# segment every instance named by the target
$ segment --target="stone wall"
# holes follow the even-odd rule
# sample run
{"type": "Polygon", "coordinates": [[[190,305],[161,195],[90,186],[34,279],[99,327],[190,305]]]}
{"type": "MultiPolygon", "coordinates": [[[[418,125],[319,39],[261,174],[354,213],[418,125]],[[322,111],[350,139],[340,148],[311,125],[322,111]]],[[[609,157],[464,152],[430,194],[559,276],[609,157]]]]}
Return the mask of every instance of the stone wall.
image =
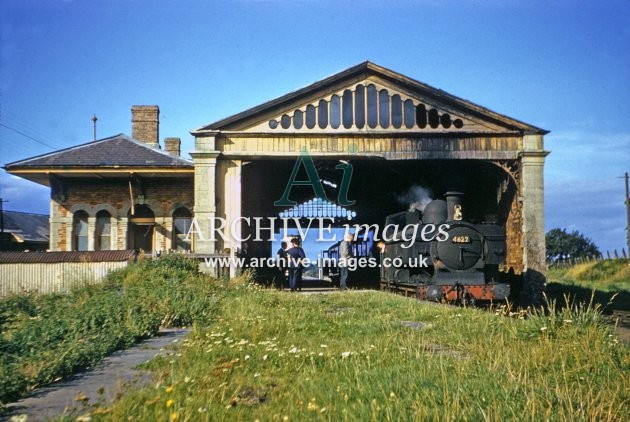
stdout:
{"type": "MultiPolygon", "coordinates": [[[[88,235],[88,250],[94,250],[93,230],[97,212],[104,210],[111,214],[111,239],[112,249],[127,249],[128,218],[131,206],[131,195],[129,185],[129,180],[117,179],[96,182],[92,179],[65,183],[65,199],[61,203],[54,187],[51,193],[51,229],[50,248],[54,251],[63,251],[72,250],[73,214],[81,210],[87,212],[90,231],[88,235]]],[[[178,207],[186,207],[192,214],[194,203],[192,178],[172,178],[170,179],[152,179],[130,183],[135,205],[147,205],[155,214],[155,250],[172,249],[172,214],[178,207]]]]}

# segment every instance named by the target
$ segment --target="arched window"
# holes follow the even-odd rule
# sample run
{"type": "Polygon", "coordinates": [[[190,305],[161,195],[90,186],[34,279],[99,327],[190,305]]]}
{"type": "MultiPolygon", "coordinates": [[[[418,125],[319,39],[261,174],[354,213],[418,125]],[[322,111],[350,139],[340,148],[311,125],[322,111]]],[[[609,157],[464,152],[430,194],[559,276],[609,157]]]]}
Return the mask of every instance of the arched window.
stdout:
{"type": "Polygon", "coordinates": [[[378,94],[375,85],[371,84],[367,86],[367,104],[368,126],[371,128],[376,128],[378,125],[378,94]]]}
{"type": "Polygon", "coordinates": [[[78,211],[74,213],[73,220],[73,242],[72,249],[76,251],[88,251],[88,216],[87,212],[83,211],[78,211]]]}
{"type": "Polygon", "coordinates": [[[333,95],[331,99],[330,106],[330,124],[333,129],[339,128],[341,120],[340,117],[341,112],[340,103],[340,97],[337,95],[333,95]]]}
{"type": "Polygon", "coordinates": [[[181,207],[173,211],[173,249],[181,251],[191,251],[191,244],[190,240],[185,240],[186,236],[190,229],[192,221],[192,214],[187,208],[181,207]]]}
{"type": "Polygon", "coordinates": [[[327,127],[328,125],[328,103],[327,101],[323,99],[319,101],[318,106],[318,124],[319,128],[323,129],[327,127]]]}
{"type": "Polygon", "coordinates": [[[355,97],[355,124],[357,128],[362,129],[365,124],[365,89],[364,85],[360,84],[356,86],[355,97]]]}
{"type": "Polygon", "coordinates": [[[400,95],[396,94],[391,97],[391,122],[394,128],[401,128],[403,121],[403,104],[400,95]]]}
{"type": "Polygon", "coordinates": [[[110,213],[104,210],[100,210],[96,215],[95,236],[95,250],[112,250],[111,239],[111,217],[110,213]]]}
{"type": "Polygon", "coordinates": [[[382,128],[389,128],[390,122],[390,101],[388,92],[385,88],[379,91],[379,112],[380,124],[382,128]]]}

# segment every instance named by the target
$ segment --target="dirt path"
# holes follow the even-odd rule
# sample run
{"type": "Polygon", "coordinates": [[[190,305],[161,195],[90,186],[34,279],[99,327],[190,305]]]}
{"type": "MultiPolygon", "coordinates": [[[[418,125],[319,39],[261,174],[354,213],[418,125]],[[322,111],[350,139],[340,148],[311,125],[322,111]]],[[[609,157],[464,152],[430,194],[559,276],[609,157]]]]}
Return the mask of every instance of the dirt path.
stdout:
{"type": "Polygon", "coordinates": [[[615,334],[618,336],[619,340],[630,347],[630,311],[615,310],[610,318],[611,324],[615,325],[615,334]]]}
{"type": "Polygon", "coordinates": [[[75,375],[68,379],[34,391],[30,396],[19,401],[8,405],[8,414],[0,417],[4,420],[10,420],[12,416],[23,415],[28,415],[27,421],[43,421],[49,418],[69,414],[75,411],[79,411],[86,405],[93,404],[98,402],[107,403],[112,402],[127,384],[147,384],[150,380],[148,373],[134,368],[163,352],[166,346],[176,343],[188,334],[191,330],[179,329],[166,329],[159,332],[158,336],[144,341],[129,349],[116,352],[104,359],[104,361],[92,370],[75,375]]]}

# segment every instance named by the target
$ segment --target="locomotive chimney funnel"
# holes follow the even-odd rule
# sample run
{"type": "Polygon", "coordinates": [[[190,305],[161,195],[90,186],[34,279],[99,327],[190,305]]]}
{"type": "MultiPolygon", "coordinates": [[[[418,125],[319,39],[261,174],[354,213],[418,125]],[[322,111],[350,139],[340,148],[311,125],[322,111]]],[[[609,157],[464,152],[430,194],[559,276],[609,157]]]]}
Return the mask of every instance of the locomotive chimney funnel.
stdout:
{"type": "Polygon", "coordinates": [[[465,195],[461,192],[455,192],[451,191],[445,193],[445,196],[447,204],[447,221],[459,221],[463,219],[462,198],[465,195]]]}

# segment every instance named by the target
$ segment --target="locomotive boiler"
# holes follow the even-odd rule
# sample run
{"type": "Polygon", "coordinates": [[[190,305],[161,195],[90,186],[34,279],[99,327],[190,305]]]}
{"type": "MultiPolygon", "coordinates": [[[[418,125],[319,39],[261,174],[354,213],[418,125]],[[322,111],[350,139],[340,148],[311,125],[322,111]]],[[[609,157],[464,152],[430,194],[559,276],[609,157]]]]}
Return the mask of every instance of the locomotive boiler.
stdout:
{"type": "Polygon", "coordinates": [[[381,287],[393,290],[404,288],[415,290],[418,298],[432,301],[453,300],[471,302],[478,300],[506,300],[510,293],[510,285],[503,280],[499,267],[504,261],[506,253],[505,228],[493,222],[483,222],[475,224],[466,220],[466,211],[462,204],[462,192],[447,192],[444,200],[434,200],[427,204],[422,212],[417,211],[401,212],[387,217],[386,227],[392,225],[399,229],[397,236],[380,242],[381,256],[381,287]],[[440,227],[444,235],[429,240],[418,238],[411,244],[406,241],[405,231],[415,230],[428,225],[440,227]]]}

